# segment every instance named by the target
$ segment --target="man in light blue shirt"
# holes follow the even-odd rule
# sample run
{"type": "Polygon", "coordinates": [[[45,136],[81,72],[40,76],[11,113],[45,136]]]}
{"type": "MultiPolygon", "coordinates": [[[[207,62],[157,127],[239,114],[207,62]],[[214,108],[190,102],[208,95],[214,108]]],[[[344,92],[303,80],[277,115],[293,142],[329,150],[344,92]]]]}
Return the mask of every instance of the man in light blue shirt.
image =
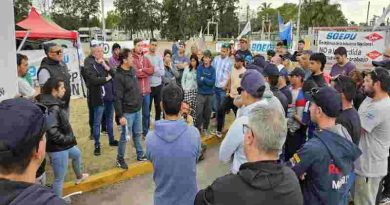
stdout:
{"type": "Polygon", "coordinates": [[[150,61],[154,68],[154,71],[153,75],[149,77],[150,79],[151,92],[150,97],[149,112],[151,112],[151,106],[153,101],[154,101],[155,113],[155,121],[156,121],[160,120],[161,116],[161,109],[160,105],[161,99],[161,93],[163,84],[162,83],[162,77],[163,77],[165,73],[163,60],[161,56],[156,53],[157,48],[158,44],[156,39],[152,38],[150,41],[149,53],[144,56],[150,61]]]}
{"type": "MultiPolygon", "coordinates": [[[[226,111],[222,108],[224,98],[226,97],[226,88],[231,75],[232,68],[233,66],[231,61],[228,55],[230,51],[230,45],[228,44],[223,44],[222,46],[220,55],[214,58],[212,65],[216,70],[216,74],[214,101],[214,108],[217,112],[222,112],[226,111]]],[[[217,123],[222,124],[222,128],[224,123],[224,118],[217,118],[217,123]]],[[[221,130],[217,130],[215,133],[217,137],[221,137],[222,135],[221,130]]]]}
{"type": "Polygon", "coordinates": [[[244,151],[244,147],[243,143],[244,141],[243,124],[247,123],[249,111],[258,105],[263,104],[274,106],[284,115],[283,107],[279,101],[275,96],[264,96],[266,89],[266,83],[264,78],[258,71],[254,70],[247,70],[242,78],[239,90],[241,93],[242,103],[245,107],[243,110],[241,115],[234,121],[224,139],[220,147],[219,154],[219,159],[223,162],[229,162],[234,154],[233,161],[231,171],[234,175],[238,172],[241,165],[247,161],[244,151]]]}

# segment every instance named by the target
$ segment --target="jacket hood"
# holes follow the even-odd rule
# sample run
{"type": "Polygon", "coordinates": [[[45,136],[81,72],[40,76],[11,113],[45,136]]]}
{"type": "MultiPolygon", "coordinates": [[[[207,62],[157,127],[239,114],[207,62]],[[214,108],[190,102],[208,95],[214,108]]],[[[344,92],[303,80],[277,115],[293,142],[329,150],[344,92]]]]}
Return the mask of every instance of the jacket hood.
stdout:
{"type": "Polygon", "coordinates": [[[13,204],[17,204],[40,205],[48,205],[46,204],[55,205],[66,204],[63,200],[57,197],[54,193],[43,187],[38,185],[29,185],[28,183],[8,181],[9,180],[1,180],[0,185],[1,186],[7,187],[7,189],[0,189],[0,205],[13,204]]]}
{"type": "Polygon", "coordinates": [[[122,73],[126,75],[136,75],[134,70],[135,69],[131,68],[128,70],[124,70],[123,68],[119,67],[116,69],[117,74],[118,73],[122,73]]]}
{"type": "Polygon", "coordinates": [[[319,138],[323,143],[329,152],[336,166],[339,167],[344,174],[348,174],[353,168],[353,163],[362,153],[360,149],[347,137],[349,136],[343,136],[338,133],[342,134],[346,132],[342,128],[336,127],[331,129],[335,131],[324,130],[320,131],[322,133],[315,132],[315,137],[319,138]]]}
{"type": "Polygon", "coordinates": [[[47,57],[44,57],[41,62],[41,67],[46,67],[46,65],[50,66],[51,65],[56,65],[60,64],[60,62],[53,60],[47,57]]]}
{"type": "Polygon", "coordinates": [[[276,188],[280,184],[284,181],[283,166],[275,161],[265,161],[261,162],[247,163],[241,165],[240,170],[238,174],[244,182],[257,189],[264,190],[268,190],[276,188]]]}
{"type": "Polygon", "coordinates": [[[155,134],[162,139],[167,142],[172,142],[179,138],[182,134],[187,128],[188,127],[186,123],[182,120],[173,121],[163,120],[159,120],[161,121],[157,121],[155,125],[155,134]]]}
{"type": "Polygon", "coordinates": [[[63,105],[63,102],[60,100],[51,95],[47,94],[41,94],[36,97],[36,98],[38,102],[44,104],[46,106],[52,106],[56,105],[61,106],[63,105]]]}

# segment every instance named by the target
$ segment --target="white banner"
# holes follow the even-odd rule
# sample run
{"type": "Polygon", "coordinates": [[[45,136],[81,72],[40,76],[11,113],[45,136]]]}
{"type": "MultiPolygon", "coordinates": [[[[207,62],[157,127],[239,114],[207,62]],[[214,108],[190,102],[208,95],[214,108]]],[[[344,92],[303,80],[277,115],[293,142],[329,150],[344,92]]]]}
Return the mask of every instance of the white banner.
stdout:
{"type": "Polygon", "coordinates": [[[252,53],[255,53],[266,54],[268,50],[274,50],[276,44],[270,41],[253,41],[252,40],[250,49],[252,53]]]}
{"type": "MultiPolygon", "coordinates": [[[[70,82],[71,84],[71,93],[73,98],[82,97],[83,95],[81,81],[81,77],[79,67],[78,56],[78,52],[76,48],[66,48],[68,49],[64,49],[64,63],[66,63],[69,72],[71,76],[70,82]]],[[[34,82],[34,86],[38,86],[37,74],[42,60],[46,56],[43,50],[24,50],[26,51],[21,51],[20,53],[28,56],[29,67],[28,71],[34,82]]]]}
{"type": "MultiPolygon", "coordinates": [[[[121,47],[121,49],[125,48],[129,49],[133,49],[134,48],[134,44],[133,41],[108,41],[99,43],[103,45],[104,54],[104,58],[108,59],[111,58],[112,54],[112,47],[114,43],[118,43],[121,47]]],[[[148,40],[144,40],[142,45],[144,53],[146,54],[148,51],[150,41],[148,40]]]]}
{"type": "Polygon", "coordinates": [[[324,53],[327,57],[327,66],[330,66],[336,62],[333,54],[336,49],[341,46],[346,48],[348,53],[348,59],[353,63],[360,69],[372,68],[372,61],[379,60],[381,59],[382,53],[385,49],[386,32],[345,32],[323,31],[319,31],[318,36],[318,52],[324,53]]]}
{"type": "Polygon", "coordinates": [[[0,0],[0,6],[2,9],[2,16],[0,20],[0,24],[4,27],[0,30],[0,68],[1,72],[0,79],[0,101],[11,98],[15,97],[17,93],[17,71],[16,56],[15,37],[14,14],[13,1],[9,0],[0,0]]]}

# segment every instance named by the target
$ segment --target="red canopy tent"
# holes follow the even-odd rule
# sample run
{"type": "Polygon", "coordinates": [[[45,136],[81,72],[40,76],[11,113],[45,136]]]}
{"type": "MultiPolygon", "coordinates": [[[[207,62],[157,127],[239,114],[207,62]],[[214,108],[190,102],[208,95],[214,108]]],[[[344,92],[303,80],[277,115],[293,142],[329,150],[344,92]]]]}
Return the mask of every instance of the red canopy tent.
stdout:
{"type": "Polygon", "coordinates": [[[29,31],[28,37],[30,39],[64,39],[77,40],[77,32],[71,31],[64,29],[53,22],[50,22],[43,17],[38,13],[34,7],[32,7],[29,16],[25,19],[16,24],[24,29],[29,30],[27,31],[16,31],[16,38],[24,38],[29,31]]]}

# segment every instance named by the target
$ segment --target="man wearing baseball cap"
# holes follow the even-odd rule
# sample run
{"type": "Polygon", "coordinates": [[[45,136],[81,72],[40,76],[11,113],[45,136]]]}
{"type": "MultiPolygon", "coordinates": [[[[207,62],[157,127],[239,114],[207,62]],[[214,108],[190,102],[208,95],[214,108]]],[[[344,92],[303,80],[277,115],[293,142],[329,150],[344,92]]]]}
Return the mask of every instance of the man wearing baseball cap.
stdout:
{"type": "Polygon", "coordinates": [[[248,39],[244,38],[242,38],[239,40],[239,44],[240,48],[235,54],[236,55],[241,55],[244,59],[247,64],[251,63],[253,59],[252,53],[249,50],[249,43],[248,39]]]}
{"type": "Polygon", "coordinates": [[[278,87],[279,75],[279,71],[277,67],[273,64],[268,64],[264,70],[264,75],[267,82],[269,83],[271,91],[272,91],[275,97],[277,97],[283,106],[285,113],[287,113],[288,109],[288,105],[289,103],[287,97],[280,91],[278,87]]]}
{"type": "Polygon", "coordinates": [[[354,161],[361,155],[361,151],[352,141],[351,137],[343,126],[336,124],[336,119],[341,112],[342,106],[340,95],[336,90],[330,87],[324,87],[320,88],[313,88],[311,92],[312,101],[310,106],[311,120],[318,124],[319,129],[314,132],[314,137],[305,143],[301,149],[291,158],[288,164],[302,181],[302,189],[305,205],[316,205],[325,204],[330,205],[347,204],[348,200],[348,192],[352,185],[354,176],[354,161]]]}
{"type": "Polygon", "coordinates": [[[44,134],[46,130],[46,113],[41,108],[26,99],[20,98],[7,100],[0,103],[0,204],[29,205],[63,205],[65,202],[48,189],[35,183],[35,177],[37,171],[45,157],[46,141],[44,134]]]}
{"type": "Polygon", "coordinates": [[[268,98],[263,98],[263,95],[266,89],[266,83],[264,77],[257,71],[252,69],[245,72],[242,78],[240,88],[238,89],[242,99],[242,103],[245,107],[240,117],[235,119],[221,145],[219,153],[219,159],[225,163],[229,162],[234,154],[233,161],[231,171],[234,175],[238,172],[241,165],[247,162],[247,160],[244,153],[244,149],[242,145],[244,140],[244,134],[242,128],[246,118],[251,110],[258,105],[261,104],[271,105],[276,108],[279,112],[284,114],[283,108],[278,99],[274,97],[268,98]]]}

